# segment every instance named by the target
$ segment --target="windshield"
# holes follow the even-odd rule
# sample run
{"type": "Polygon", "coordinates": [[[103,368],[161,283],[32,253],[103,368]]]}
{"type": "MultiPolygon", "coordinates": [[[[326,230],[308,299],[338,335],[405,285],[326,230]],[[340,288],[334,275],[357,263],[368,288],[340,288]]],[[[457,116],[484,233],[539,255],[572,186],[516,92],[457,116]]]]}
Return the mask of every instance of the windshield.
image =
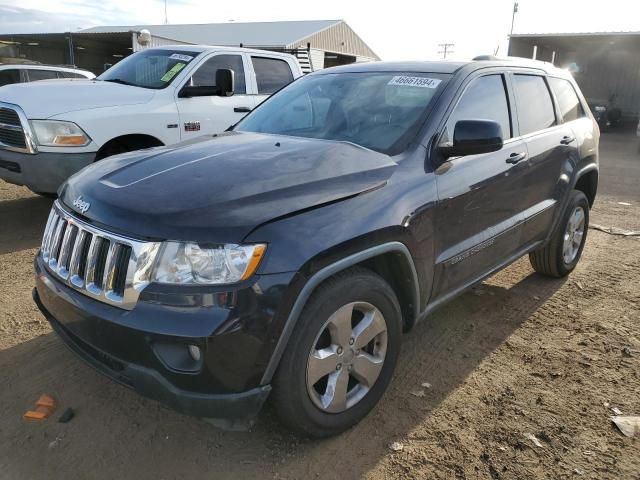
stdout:
{"type": "Polygon", "coordinates": [[[266,101],[233,129],[237,131],[274,134],[351,142],[370,149],[392,155],[402,152],[415,135],[425,119],[430,103],[448,76],[442,74],[383,72],[343,73],[311,75],[294,82],[266,101]]]}
{"type": "Polygon", "coordinates": [[[98,80],[107,81],[151,89],[162,89],[169,85],[182,69],[194,59],[200,53],[180,50],[157,49],[139,51],[122,60],[98,77],[98,80]]]}

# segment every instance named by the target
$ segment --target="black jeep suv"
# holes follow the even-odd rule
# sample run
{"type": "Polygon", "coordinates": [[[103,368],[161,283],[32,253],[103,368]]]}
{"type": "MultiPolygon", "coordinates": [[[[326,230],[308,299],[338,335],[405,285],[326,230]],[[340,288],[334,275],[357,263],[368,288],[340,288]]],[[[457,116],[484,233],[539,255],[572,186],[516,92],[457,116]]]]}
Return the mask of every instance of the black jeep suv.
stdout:
{"type": "Polygon", "coordinates": [[[285,424],[309,436],[338,434],[363,418],[378,402],[392,378],[403,334],[443,303],[527,253],[536,272],[556,277],[569,275],[581,256],[597,186],[599,130],[575,82],[567,72],[536,61],[491,60],[462,63],[378,63],[351,65],[316,72],[296,81],[263,103],[228,132],[180,146],[164,147],[119,155],[90,166],[67,180],[53,206],[36,262],[37,282],[34,300],[68,346],[95,367],[115,379],[186,414],[244,422],[255,416],[269,395],[285,424]]]}

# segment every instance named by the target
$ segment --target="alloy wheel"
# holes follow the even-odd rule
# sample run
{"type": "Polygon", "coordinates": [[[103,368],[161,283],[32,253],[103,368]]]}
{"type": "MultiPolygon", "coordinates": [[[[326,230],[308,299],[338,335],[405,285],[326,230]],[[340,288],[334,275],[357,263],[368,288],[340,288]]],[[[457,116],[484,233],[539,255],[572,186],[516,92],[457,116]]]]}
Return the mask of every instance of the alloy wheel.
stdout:
{"type": "Polygon", "coordinates": [[[309,354],[306,373],[308,393],[313,403],[321,410],[328,413],[340,413],[352,407],[366,396],[378,378],[383,366],[387,349],[387,327],[384,315],[374,306],[365,302],[354,302],[343,306],[333,313],[317,335],[309,354]]]}
{"type": "Polygon", "coordinates": [[[568,265],[572,263],[577,256],[581,246],[585,228],[585,213],[582,206],[577,206],[569,217],[563,240],[563,248],[562,253],[564,262],[568,265]]]}

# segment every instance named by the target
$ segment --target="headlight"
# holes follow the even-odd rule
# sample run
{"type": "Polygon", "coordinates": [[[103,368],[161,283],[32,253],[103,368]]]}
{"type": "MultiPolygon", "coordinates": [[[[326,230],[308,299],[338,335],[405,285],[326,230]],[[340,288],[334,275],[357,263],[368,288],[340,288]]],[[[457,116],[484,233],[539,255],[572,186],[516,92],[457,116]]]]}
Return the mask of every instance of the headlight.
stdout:
{"type": "Polygon", "coordinates": [[[32,120],[31,125],[36,137],[38,144],[42,146],[84,146],[90,143],[91,139],[88,136],[79,126],[74,123],[65,121],[41,120],[32,120]]]}
{"type": "Polygon", "coordinates": [[[161,283],[176,284],[203,284],[214,285],[235,283],[250,278],[255,271],[266,250],[266,245],[262,244],[244,245],[227,244],[208,248],[202,247],[195,243],[164,242],[153,273],[153,281],[161,283]]]}

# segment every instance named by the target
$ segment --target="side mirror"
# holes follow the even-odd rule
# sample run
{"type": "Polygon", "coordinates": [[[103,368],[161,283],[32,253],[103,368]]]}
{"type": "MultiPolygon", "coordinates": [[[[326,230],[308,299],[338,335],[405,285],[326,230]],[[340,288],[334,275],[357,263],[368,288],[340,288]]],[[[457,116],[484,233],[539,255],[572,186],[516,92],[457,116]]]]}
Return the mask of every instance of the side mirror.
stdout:
{"type": "Polygon", "coordinates": [[[438,149],[445,159],[456,156],[462,156],[480,154],[492,152],[500,150],[503,146],[503,136],[500,124],[494,121],[484,120],[459,120],[455,125],[452,145],[440,146],[438,149]]]}
{"type": "Polygon", "coordinates": [[[184,98],[208,96],[232,96],[234,92],[234,74],[233,70],[227,69],[217,69],[215,77],[215,86],[197,86],[185,85],[181,90],[178,95],[180,98],[184,98]]]}
{"type": "Polygon", "coordinates": [[[218,89],[218,96],[232,96],[234,92],[235,82],[234,75],[234,71],[229,69],[218,69],[216,72],[216,85],[218,89]]]}

